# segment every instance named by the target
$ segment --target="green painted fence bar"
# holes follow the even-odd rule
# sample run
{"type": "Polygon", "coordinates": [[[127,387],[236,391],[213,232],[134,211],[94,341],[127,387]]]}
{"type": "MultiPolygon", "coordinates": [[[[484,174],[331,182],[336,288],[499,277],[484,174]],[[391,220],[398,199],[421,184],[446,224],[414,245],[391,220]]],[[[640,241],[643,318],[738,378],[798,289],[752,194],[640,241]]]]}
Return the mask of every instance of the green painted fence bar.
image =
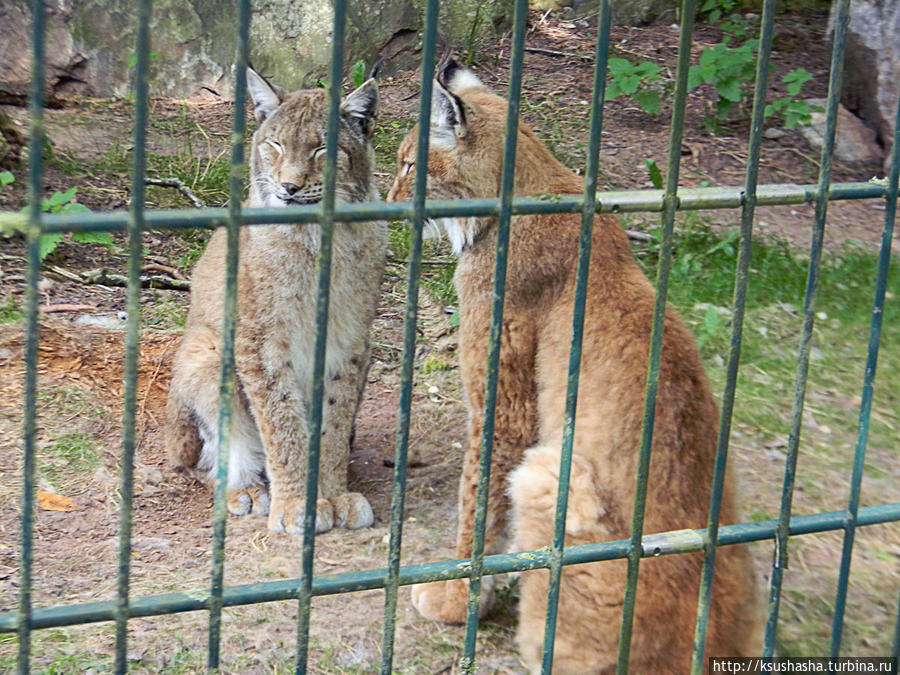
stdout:
{"type": "Polygon", "coordinates": [[[611,14],[609,0],[602,0],[599,13],[590,122],[590,136],[585,175],[585,185],[576,279],[571,346],[566,395],[565,420],[562,439],[561,459],[551,558],[542,660],[542,671],[545,675],[551,673],[552,669],[563,555],[565,544],[565,528],[572,458],[579,378],[582,353],[583,331],[595,209],[595,197],[598,178],[600,141],[602,132],[603,108],[606,86],[606,74],[611,14]]]}
{"type": "Polygon", "coordinates": [[[246,83],[250,13],[249,0],[238,0],[238,21],[235,62],[235,98],[232,116],[231,153],[231,166],[229,178],[229,201],[227,210],[225,276],[223,311],[221,363],[219,377],[218,453],[214,489],[210,584],[209,629],[207,644],[207,665],[210,671],[219,667],[223,599],[227,505],[227,480],[232,427],[232,404],[235,386],[235,362],[234,351],[236,324],[239,241],[239,229],[242,223],[241,204],[243,189],[246,83]]]}
{"type": "MultiPolygon", "coordinates": [[[[212,228],[227,225],[228,213],[224,208],[161,210],[146,212],[144,220],[146,229],[191,229],[201,227],[212,228]]],[[[43,217],[44,232],[68,232],[121,231],[127,227],[129,215],[123,211],[92,214],[50,214],[43,217]]],[[[663,193],[660,189],[637,191],[609,191],[597,193],[596,207],[597,213],[663,212],[663,193]]],[[[682,211],[741,208],[745,201],[743,187],[713,188],[679,188],[676,209],[682,211]]],[[[377,203],[373,204],[342,204],[335,207],[335,219],[348,222],[382,218],[411,220],[414,216],[413,203],[377,203]]],[[[242,223],[248,225],[316,222],[321,210],[317,205],[279,208],[247,208],[242,210],[242,223]]],[[[819,188],[814,185],[775,184],[758,186],[756,206],[811,204],[818,200],[819,188]]],[[[423,211],[429,218],[499,214],[499,199],[477,199],[473,200],[427,200],[423,211]]],[[[553,195],[539,198],[517,197],[512,200],[512,214],[577,213],[583,208],[584,198],[580,195],[553,195]]],[[[884,199],[886,192],[885,184],[875,181],[831,185],[827,190],[828,200],[884,199]]],[[[0,233],[24,232],[29,219],[21,214],[0,213],[0,233]]]]}
{"type": "Polygon", "coordinates": [[[29,97],[30,131],[29,154],[29,210],[25,232],[27,265],[25,309],[26,332],[24,345],[25,379],[23,410],[23,480],[21,510],[20,555],[20,583],[16,625],[18,633],[18,670],[21,675],[29,672],[31,636],[33,561],[34,490],[36,474],[36,432],[37,370],[39,333],[38,316],[39,244],[42,231],[41,202],[42,152],[44,140],[43,118],[45,69],[44,64],[44,36],[45,14],[42,0],[32,0],[32,77],[29,97]]]}
{"type": "MultiPolygon", "coordinates": [[[[115,602],[98,602],[38,609],[34,610],[31,622],[33,629],[93,623],[114,620],[116,611],[115,602]]],[[[130,617],[146,617],[208,609],[209,590],[196,590],[131,599],[130,617]]],[[[224,606],[234,606],[295,599],[299,579],[282,580],[225,587],[224,606]]],[[[318,596],[383,588],[387,569],[318,576],[312,582],[311,595],[318,596]]],[[[702,551],[707,535],[704,529],[645,535],[640,548],[644,557],[702,551]]],[[[471,569],[471,559],[402,566],[398,577],[401,585],[430,581],[468,577],[471,569]]],[[[551,550],[546,548],[536,551],[486,556],[483,560],[483,574],[550,568],[551,550]]],[[[621,559],[628,555],[630,539],[611,542],[565,547],[563,565],[621,559]]],[[[719,531],[719,546],[725,546],[774,539],[778,520],[722,526],[719,531]]],[[[791,536],[820,533],[842,528],[847,515],[846,510],[792,517],[790,523],[791,536]]],[[[856,525],[862,527],[900,520],[900,502],[860,508],[856,525]]],[[[17,612],[0,613],[0,633],[16,632],[18,622],[17,612]]]]}
{"type": "MultiPolygon", "coordinates": [[[[484,402],[484,417],[481,436],[478,482],[474,520],[471,569],[470,574],[464,652],[461,662],[462,673],[468,675],[476,673],[475,646],[480,599],[485,530],[487,516],[490,470],[494,433],[494,412],[496,403],[506,274],[517,143],[517,132],[507,132],[504,147],[504,158],[501,177],[492,307],[484,402]]],[[[518,130],[524,44],[528,7],[527,0],[516,0],[513,24],[513,42],[510,57],[510,75],[506,129],[518,130]]]]}
{"type": "Polygon", "coordinates": [[[669,275],[672,261],[674,222],[678,201],[678,182],[687,92],[687,83],[696,6],[695,0],[684,0],[682,5],[673,111],[670,130],[669,153],[663,202],[663,231],[656,282],[656,294],[651,331],[640,449],[638,459],[631,529],[631,549],[629,555],[617,663],[617,674],[622,675],[628,672],[640,559],[640,542],[642,536],[659,379],[669,275]]]}
{"type": "MultiPolygon", "coordinates": [[[[394,462],[388,565],[388,572],[385,578],[385,600],[381,671],[382,675],[390,675],[393,664],[394,646],[401,556],[402,528],[404,512],[410,418],[413,383],[419,284],[421,268],[429,134],[421,132],[417,139],[416,172],[413,202],[415,213],[412,223],[407,294],[405,305],[401,383],[394,462]]],[[[438,11],[438,0],[428,0],[425,11],[423,53],[418,128],[422,130],[430,129],[430,121],[438,11]]]]}
{"type": "Polygon", "coordinates": [[[320,248],[317,258],[318,278],[318,290],[316,312],[316,331],[308,428],[309,437],[302,552],[302,574],[297,592],[299,602],[297,633],[296,672],[305,672],[308,657],[314,554],[315,530],[324,389],[324,378],[328,312],[329,308],[332,246],[335,218],[335,192],[338,140],[338,121],[341,92],[346,0],[335,0],[334,7],[335,16],[328,92],[329,96],[329,112],[326,130],[325,149],[325,162],[323,172],[323,193],[319,223],[321,229],[320,248]]]}
{"type": "Polygon", "coordinates": [[[867,355],[860,407],[857,442],[855,451],[848,504],[848,517],[844,529],[844,537],[833,619],[830,655],[834,657],[839,656],[854,540],[857,514],[859,507],[861,487],[872,402],[874,393],[874,382],[881,336],[888,274],[891,260],[891,250],[897,203],[897,187],[900,176],[900,91],[898,91],[898,105],[896,111],[888,183],[895,188],[886,192],[885,215],[877,271],[867,355]]]}
{"type": "Polygon", "coordinates": [[[145,186],[144,181],[146,158],[146,133],[148,113],[148,84],[150,0],[141,0],[138,6],[138,21],[136,45],[133,164],[131,194],[132,198],[130,222],[128,228],[128,252],[126,301],[127,317],[124,358],[123,410],[122,423],[122,446],[119,490],[120,496],[117,604],[115,656],[115,673],[127,672],[127,630],[130,577],[132,520],[134,489],[134,461],[136,433],[137,386],[140,320],[140,277],[143,253],[142,240],[145,186]]]}
{"type": "Polygon", "coordinates": [[[786,457],[779,525],[776,532],[775,553],[773,558],[763,656],[770,657],[774,655],[777,624],[784,570],[788,563],[788,527],[791,509],[809,364],[823,241],[828,202],[827,195],[830,184],[832,160],[836,131],[839,93],[841,88],[844,49],[849,18],[849,0],[839,0],[834,36],[826,113],[826,125],[821,158],[817,198],[810,250],[810,257],[803,314],[804,318],[798,353],[798,366],[786,457]]]}
{"type": "Polygon", "coordinates": [[[707,524],[708,540],[706,544],[700,587],[691,669],[692,675],[701,675],[705,665],[705,647],[713,584],[720,515],[733,411],[741,352],[743,324],[749,275],[753,222],[757,196],[757,184],[770,56],[774,33],[775,0],[765,0],[762,14],[759,53],[757,64],[746,175],[743,193],[745,197],[741,214],[739,251],[736,265],[732,309],[730,350],[726,371],[726,382],[722,396],[714,471],[707,524]]]}

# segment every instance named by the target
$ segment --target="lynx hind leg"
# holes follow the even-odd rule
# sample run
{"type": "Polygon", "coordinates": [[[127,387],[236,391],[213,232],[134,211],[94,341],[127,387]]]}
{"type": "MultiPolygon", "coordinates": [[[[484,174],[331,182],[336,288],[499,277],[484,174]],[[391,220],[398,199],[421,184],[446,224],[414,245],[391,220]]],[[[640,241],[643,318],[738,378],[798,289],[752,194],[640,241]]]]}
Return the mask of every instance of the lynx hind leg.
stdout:
{"type": "MultiPolygon", "coordinates": [[[[171,464],[180,469],[192,469],[198,464],[203,444],[191,407],[185,404],[174,388],[170,388],[166,406],[165,443],[167,455],[171,464]]],[[[173,386],[175,381],[175,376],[173,376],[173,386]]]]}
{"type": "Polygon", "coordinates": [[[217,344],[218,340],[214,331],[194,328],[186,331],[175,357],[167,400],[165,435],[165,441],[168,458],[173,465],[180,468],[192,469],[198,466],[205,442],[202,426],[211,415],[211,411],[203,409],[209,407],[209,401],[215,393],[219,360],[217,344]]]}
{"type": "MultiPolygon", "coordinates": [[[[607,672],[603,669],[615,663],[619,606],[609,607],[611,589],[615,592],[615,581],[606,575],[617,573],[616,562],[566,567],[563,573],[554,652],[554,673],[607,672]]],[[[559,480],[560,452],[559,447],[539,446],[528,450],[522,463],[509,477],[515,550],[524,551],[537,549],[552,543],[559,480]]],[[[605,513],[600,502],[592,464],[575,452],[572,458],[566,524],[566,545],[607,540],[610,533],[603,523],[605,513]]],[[[530,672],[540,672],[549,577],[546,569],[522,573],[520,584],[519,624],[516,638],[523,661],[530,672]]]]}
{"type": "MultiPolygon", "coordinates": [[[[217,331],[202,326],[188,329],[176,356],[167,404],[167,452],[172,462],[178,466],[193,469],[200,479],[210,483],[215,481],[217,470],[218,426],[219,420],[220,336],[217,331]]],[[[235,515],[268,513],[269,503],[265,472],[265,454],[255,423],[250,415],[240,387],[236,386],[233,398],[231,444],[228,466],[228,509],[235,515]]]]}

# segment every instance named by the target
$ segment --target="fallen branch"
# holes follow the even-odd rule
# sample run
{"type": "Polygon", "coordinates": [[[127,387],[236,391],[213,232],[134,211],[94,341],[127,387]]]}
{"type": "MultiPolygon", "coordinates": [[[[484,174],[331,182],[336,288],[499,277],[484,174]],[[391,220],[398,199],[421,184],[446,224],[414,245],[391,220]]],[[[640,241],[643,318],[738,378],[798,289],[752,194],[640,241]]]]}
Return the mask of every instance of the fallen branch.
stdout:
{"type": "MultiPolygon", "coordinates": [[[[81,272],[82,282],[110,286],[127,287],[128,281],[125,275],[110,272],[104,268],[81,272]]],[[[146,288],[167,289],[185,291],[190,290],[190,282],[163,276],[152,276],[142,275],[140,279],[141,287],[146,288]]]]}
{"type": "Polygon", "coordinates": [[[174,267],[157,263],[149,263],[142,266],[142,271],[146,272],[149,271],[157,271],[165,273],[174,279],[186,281],[188,279],[181,271],[174,267]]]}
{"type": "Polygon", "coordinates": [[[89,311],[96,311],[99,309],[95,306],[82,304],[47,304],[38,306],[38,311],[42,313],[72,312],[89,311]]]}
{"type": "Polygon", "coordinates": [[[587,61],[592,61],[594,57],[591,55],[584,55],[572,52],[568,52],[538,47],[525,47],[525,51],[535,53],[552,56],[568,58],[576,58],[587,61]]]}
{"type": "Polygon", "coordinates": [[[150,178],[145,178],[145,184],[148,185],[173,188],[178,190],[197,208],[203,208],[206,206],[204,202],[198,198],[188,186],[179,179],[173,177],[164,179],[150,178]]]}

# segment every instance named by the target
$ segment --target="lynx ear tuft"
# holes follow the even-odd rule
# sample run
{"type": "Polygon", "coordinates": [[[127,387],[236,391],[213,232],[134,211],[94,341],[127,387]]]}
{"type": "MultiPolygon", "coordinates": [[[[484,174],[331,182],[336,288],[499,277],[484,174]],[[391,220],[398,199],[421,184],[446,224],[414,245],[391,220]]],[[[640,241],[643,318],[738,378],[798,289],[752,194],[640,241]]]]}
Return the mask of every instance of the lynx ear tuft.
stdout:
{"type": "Polygon", "coordinates": [[[370,138],[374,130],[379,98],[376,80],[372,76],[341,103],[341,113],[348,122],[360,130],[364,137],[370,138]]]}
{"type": "Polygon", "coordinates": [[[258,123],[262,122],[277,109],[283,99],[283,93],[280,88],[270,83],[261,75],[255,71],[252,67],[248,66],[247,71],[247,81],[248,89],[254,104],[254,114],[258,123]]]}

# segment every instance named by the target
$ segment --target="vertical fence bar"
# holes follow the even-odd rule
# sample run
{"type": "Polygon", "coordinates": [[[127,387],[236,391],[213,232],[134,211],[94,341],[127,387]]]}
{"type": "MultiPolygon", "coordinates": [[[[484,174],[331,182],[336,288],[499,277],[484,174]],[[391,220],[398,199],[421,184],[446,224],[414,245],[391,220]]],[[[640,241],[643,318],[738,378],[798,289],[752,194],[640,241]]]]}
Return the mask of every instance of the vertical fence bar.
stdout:
{"type": "Polygon", "coordinates": [[[885,220],[879,257],[867,354],[859,416],[857,445],[855,451],[847,513],[833,619],[830,653],[831,657],[838,657],[841,644],[844,614],[858,511],[873,395],[873,387],[878,357],[889,268],[890,264],[894,221],[896,213],[898,177],[900,177],[900,94],[898,94],[898,106],[896,111],[893,140],[885,203],[885,220]]]}
{"type": "Polygon", "coordinates": [[[479,475],[474,522],[471,568],[464,649],[461,670],[467,675],[475,673],[475,651],[483,562],[485,533],[494,429],[494,413],[496,405],[500,348],[511,215],[511,205],[514,189],[514,177],[521,89],[521,80],[528,7],[527,0],[516,0],[513,25],[513,41],[510,57],[510,80],[508,90],[508,103],[499,210],[488,362],[486,375],[483,424],[481,438],[481,454],[479,460],[479,475]]]}
{"type": "Polygon", "coordinates": [[[382,643],[381,675],[390,675],[393,661],[395,629],[398,594],[407,465],[413,370],[415,353],[418,298],[422,252],[422,237],[427,178],[428,149],[438,7],[438,0],[428,0],[425,11],[416,164],[416,173],[413,199],[414,213],[412,221],[411,246],[405,311],[400,396],[394,462],[388,564],[388,573],[385,580],[385,604],[382,643]]]}
{"type": "Polygon", "coordinates": [[[559,480],[549,575],[548,597],[542,659],[542,673],[549,675],[552,669],[559,595],[560,590],[567,509],[582,349],[584,319],[588,276],[589,276],[599,163],[599,150],[602,128],[609,40],[610,16],[609,0],[602,0],[599,14],[590,123],[590,136],[586,169],[584,199],[581,215],[582,219],[576,277],[576,287],[573,312],[572,337],[569,364],[559,480]]]}
{"type": "Polygon", "coordinates": [[[657,396],[669,273],[671,268],[673,227],[678,201],[677,192],[687,92],[687,78],[690,65],[691,41],[694,27],[696,0],[684,0],[681,13],[682,23],[680,32],[673,114],[671,125],[665,193],[663,200],[663,238],[660,250],[653,320],[649,349],[647,379],[642,425],[642,435],[637,471],[628,563],[616,673],[623,675],[628,671],[640,559],[642,552],[641,544],[657,396]]]}
{"type": "Polygon", "coordinates": [[[309,442],[302,552],[302,570],[298,593],[298,637],[296,667],[297,673],[306,672],[311,607],[315,527],[324,389],[324,378],[334,218],[336,171],[343,56],[344,46],[346,0],[334,0],[334,25],[329,86],[329,112],[326,135],[326,157],[323,172],[323,187],[320,249],[317,260],[319,273],[316,315],[316,334],[308,431],[309,442]]]}
{"type": "Polygon", "coordinates": [[[122,421],[122,451],[120,467],[120,486],[119,535],[115,665],[116,673],[125,673],[127,669],[127,624],[129,612],[130,567],[132,524],[134,459],[136,435],[137,377],[139,351],[141,271],[142,255],[142,231],[144,224],[144,178],[146,159],[146,132],[148,113],[148,78],[150,47],[149,26],[152,0],[141,0],[138,4],[136,50],[134,124],[134,138],[131,215],[128,227],[128,254],[126,302],[127,316],[124,356],[123,414],[122,421]]]}
{"type": "Polygon", "coordinates": [[[23,481],[21,511],[20,568],[20,582],[18,608],[18,654],[17,667],[20,674],[28,674],[30,666],[33,562],[34,488],[36,473],[35,451],[38,343],[39,337],[38,310],[39,250],[42,227],[41,218],[41,197],[42,155],[44,139],[43,112],[45,69],[44,64],[44,36],[45,12],[43,0],[32,0],[32,75],[29,98],[29,216],[26,234],[27,258],[25,309],[25,341],[24,346],[25,376],[23,422],[23,481]]]}
{"type": "Polygon", "coordinates": [[[691,671],[693,675],[701,675],[705,665],[705,647],[716,556],[720,513],[738,372],[740,361],[748,279],[761,143],[770,56],[774,33],[774,18],[777,0],[765,0],[762,14],[759,52],[757,64],[746,173],[744,187],[744,203],[741,215],[741,233],[733,294],[731,342],[726,374],[726,382],[722,397],[716,454],[707,526],[708,539],[705,543],[704,560],[700,586],[691,671]]]}
{"type": "Polygon", "coordinates": [[[804,318],[798,354],[798,366],[788,444],[779,521],[776,529],[775,552],[773,561],[763,653],[763,657],[771,657],[774,652],[783,573],[788,563],[789,523],[801,429],[814,320],[814,310],[820,272],[820,264],[828,202],[839,98],[841,88],[843,65],[842,61],[849,18],[849,0],[839,0],[834,32],[826,116],[826,127],[822,152],[817,195],[804,307],[804,318]]]}
{"type": "Polygon", "coordinates": [[[227,480],[232,428],[232,402],[234,394],[235,374],[234,346],[237,317],[237,293],[241,206],[243,188],[244,142],[246,127],[246,72],[247,68],[250,14],[250,0],[238,0],[238,24],[235,60],[235,83],[232,122],[228,218],[226,227],[227,237],[219,393],[219,419],[217,469],[214,489],[210,595],[208,600],[209,622],[207,665],[211,671],[219,668],[223,598],[226,525],[227,517],[227,480]]]}
{"type": "MultiPolygon", "coordinates": [[[[897,618],[895,624],[895,630],[891,653],[891,656],[896,659],[900,659],[900,594],[898,594],[898,601],[897,618]]],[[[894,148],[897,148],[896,143],[894,148]]]]}

